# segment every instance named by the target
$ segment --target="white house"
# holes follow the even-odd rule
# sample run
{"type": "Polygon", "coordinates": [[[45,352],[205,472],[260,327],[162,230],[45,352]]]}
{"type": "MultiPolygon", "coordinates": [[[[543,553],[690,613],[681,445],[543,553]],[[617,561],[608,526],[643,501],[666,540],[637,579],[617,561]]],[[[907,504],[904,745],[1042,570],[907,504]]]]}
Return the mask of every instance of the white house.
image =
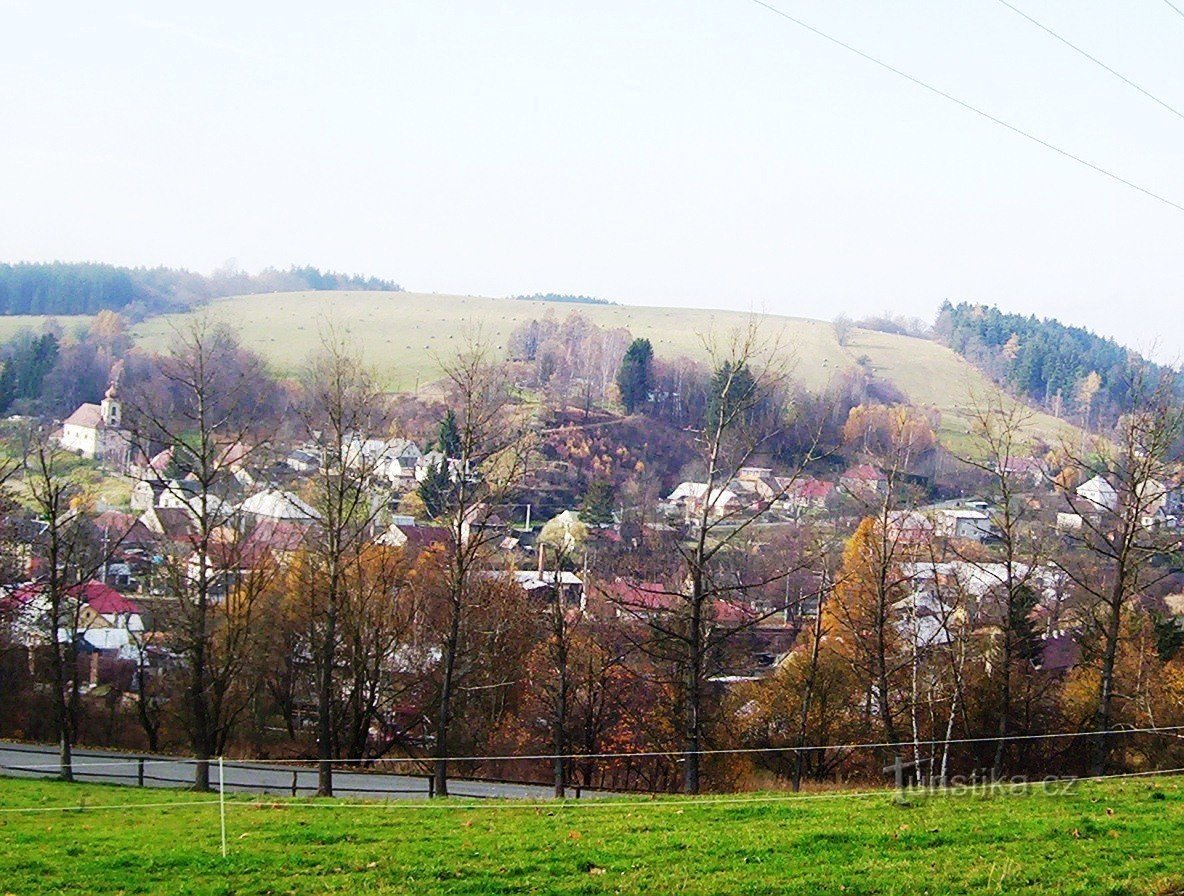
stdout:
{"type": "Polygon", "coordinates": [[[1079,486],[1076,490],[1077,496],[1093,505],[1096,510],[1115,511],[1119,499],[1116,490],[1106,479],[1098,475],[1079,486]]]}
{"type": "Polygon", "coordinates": [[[131,437],[129,432],[122,428],[122,411],[116,384],[113,380],[100,404],[84,403],[63,421],[60,443],[65,450],[73,451],[88,459],[93,459],[119,469],[126,469],[130,461],[131,447],[131,437]]]}

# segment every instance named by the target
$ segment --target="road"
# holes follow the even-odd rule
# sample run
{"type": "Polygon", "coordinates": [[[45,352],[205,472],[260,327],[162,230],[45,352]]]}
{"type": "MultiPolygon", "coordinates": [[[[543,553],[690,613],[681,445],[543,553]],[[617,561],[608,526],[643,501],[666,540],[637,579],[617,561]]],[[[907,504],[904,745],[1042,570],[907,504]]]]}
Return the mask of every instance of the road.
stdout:
{"type": "MultiPolygon", "coordinates": [[[[76,749],[74,753],[74,776],[78,781],[130,784],[139,784],[139,760],[144,758],[143,787],[178,788],[190,786],[193,780],[193,760],[165,756],[76,749]]],[[[294,775],[297,795],[308,796],[316,794],[317,770],[309,764],[294,765],[234,760],[225,762],[225,791],[292,796],[294,775]]],[[[380,799],[426,799],[429,795],[427,777],[373,772],[349,772],[339,768],[334,770],[334,793],[342,797],[380,799]]],[[[57,747],[40,745],[0,743],[0,774],[21,777],[51,776],[57,774],[57,747]]],[[[480,781],[449,778],[449,794],[458,797],[548,800],[553,797],[553,789],[545,786],[480,781]]],[[[218,764],[211,760],[210,783],[216,789],[218,785],[218,764]]]]}

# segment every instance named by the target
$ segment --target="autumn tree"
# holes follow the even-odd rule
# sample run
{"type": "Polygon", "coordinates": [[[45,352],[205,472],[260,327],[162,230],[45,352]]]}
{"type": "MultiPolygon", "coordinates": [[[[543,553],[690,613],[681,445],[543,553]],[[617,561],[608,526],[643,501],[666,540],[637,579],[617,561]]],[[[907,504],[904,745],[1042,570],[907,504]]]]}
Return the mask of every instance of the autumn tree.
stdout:
{"type": "Polygon", "coordinates": [[[1154,381],[1144,378],[1129,390],[1135,400],[1110,433],[1092,440],[1089,451],[1083,452],[1067,446],[1063,449],[1070,462],[1099,487],[1097,494],[1080,488],[1066,496],[1081,522],[1081,532],[1069,538],[1078,550],[1059,552],[1054,561],[1086,597],[1089,610],[1087,618],[1097,673],[1097,690],[1093,714],[1094,739],[1090,766],[1092,775],[1104,773],[1112,744],[1109,734],[1114,718],[1116,700],[1122,699],[1115,689],[1115,673],[1131,600],[1165,576],[1170,565],[1156,562],[1178,551],[1178,541],[1158,525],[1157,519],[1166,499],[1167,483],[1179,458],[1180,439],[1184,431],[1184,410],[1179,401],[1173,376],[1167,374],[1154,381]]]}

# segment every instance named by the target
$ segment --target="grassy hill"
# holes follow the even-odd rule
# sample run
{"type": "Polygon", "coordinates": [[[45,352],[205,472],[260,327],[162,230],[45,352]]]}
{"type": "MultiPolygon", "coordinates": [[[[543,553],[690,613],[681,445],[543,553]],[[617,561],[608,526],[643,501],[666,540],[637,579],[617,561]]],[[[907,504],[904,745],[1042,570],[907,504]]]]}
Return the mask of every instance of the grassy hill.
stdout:
{"type": "MultiPolygon", "coordinates": [[[[634,336],[650,338],[659,358],[689,357],[707,360],[704,337],[722,337],[749,321],[747,313],[632,306],[578,305],[519,300],[402,292],[299,292],[246,296],[214,301],[200,312],[231,323],[247,344],[263,353],[279,371],[294,372],[319,342],[319,331],[330,323],[350,334],[393,389],[411,390],[440,376],[436,357],[446,357],[476,328],[495,345],[501,345],[518,324],[549,314],[561,319],[576,311],[601,327],[627,327],[634,336]]],[[[794,375],[811,389],[820,389],[864,355],[878,376],[893,381],[914,403],[935,406],[943,413],[943,441],[956,447],[967,429],[963,411],[971,393],[984,394],[991,388],[985,377],[954,352],[927,340],[856,329],[841,347],[830,322],[773,315],[758,315],[762,333],[791,352],[794,375]]],[[[152,318],[136,327],[135,335],[149,347],[163,350],[186,314],[152,318]]],[[[1037,414],[1032,432],[1054,441],[1072,429],[1048,415],[1037,414]]]]}
{"type": "Polygon", "coordinates": [[[387,894],[608,893],[765,894],[870,893],[1184,894],[1184,779],[1162,778],[1077,784],[1072,787],[917,797],[902,805],[886,794],[774,794],[650,800],[634,798],[542,804],[495,801],[367,804],[310,800],[227,798],[228,859],[221,859],[217,797],[96,785],[0,779],[0,891],[7,893],[247,894],[337,892],[387,894]]]}

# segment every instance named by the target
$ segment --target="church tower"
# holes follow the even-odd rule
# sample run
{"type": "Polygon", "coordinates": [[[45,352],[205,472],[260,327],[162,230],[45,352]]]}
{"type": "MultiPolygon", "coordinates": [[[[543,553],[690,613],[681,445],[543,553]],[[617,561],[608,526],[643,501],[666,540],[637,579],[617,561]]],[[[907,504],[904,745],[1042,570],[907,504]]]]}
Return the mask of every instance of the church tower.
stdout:
{"type": "Polygon", "coordinates": [[[121,403],[118,396],[117,382],[112,381],[100,404],[102,422],[106,427],[117,428],[121,427],[121,403]]]}

